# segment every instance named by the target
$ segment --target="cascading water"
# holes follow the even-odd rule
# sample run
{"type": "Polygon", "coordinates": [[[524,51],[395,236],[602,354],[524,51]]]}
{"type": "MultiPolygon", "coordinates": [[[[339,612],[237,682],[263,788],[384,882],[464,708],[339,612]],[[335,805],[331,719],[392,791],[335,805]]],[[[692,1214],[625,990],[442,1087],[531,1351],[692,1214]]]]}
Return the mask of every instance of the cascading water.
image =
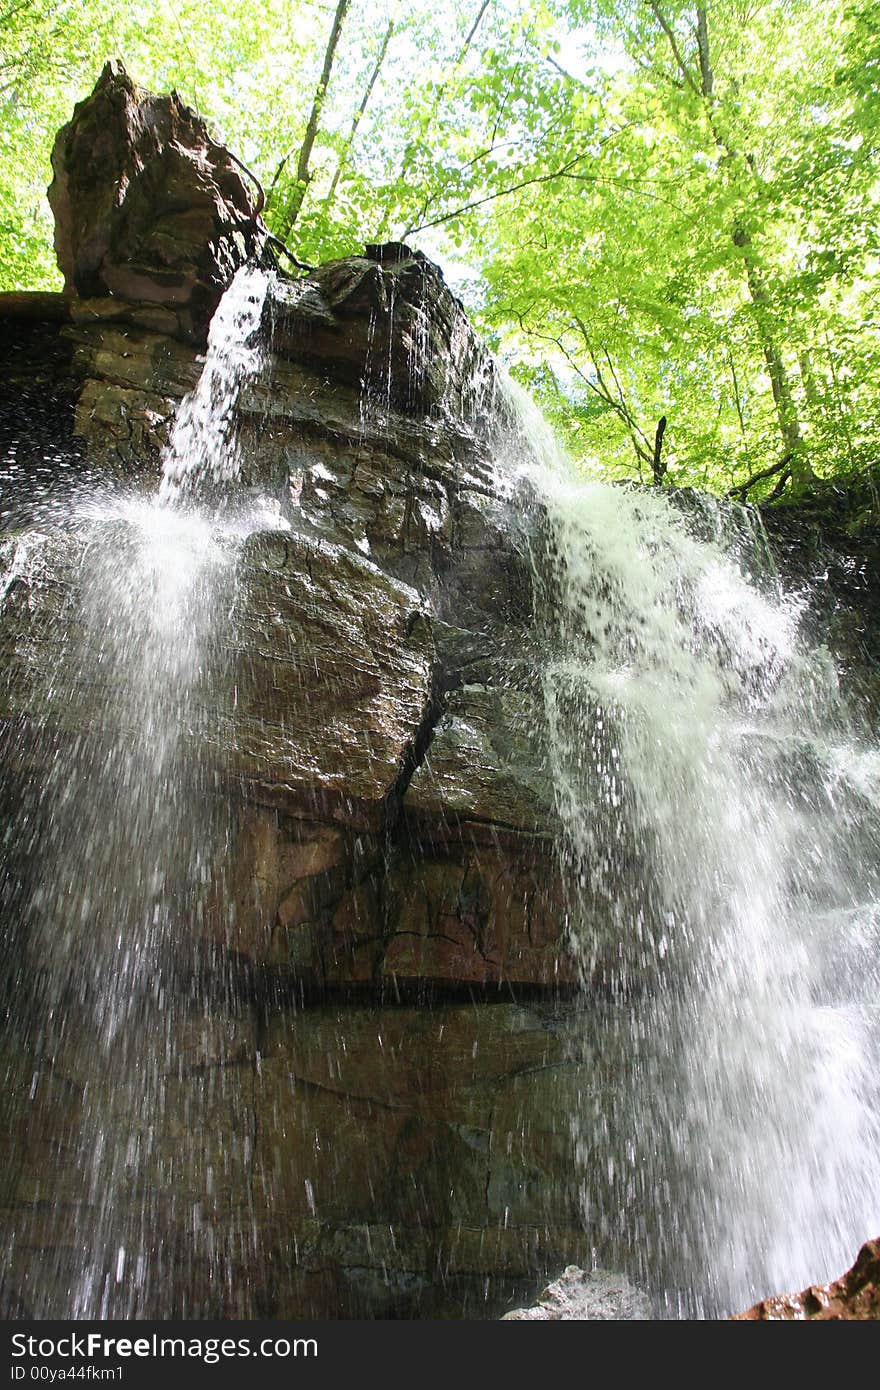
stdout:
{"type": "MultiPolygon", "coordinates": [[[[61,544],[32,531],[11,544],[7,587],[37,563],[64,565],[63,554],[75,553],[78,599],[64,617],[57,672],[43,720],[56,731],[47,774],[17,817],[15,840],[26,841],[40,876],[25,892],[24,919],[37,998],[19,1002],[31,1049],[50,1074],[61,1049],[82,1095],[74,1113],[59,1124],[72,1175],[67,1196],[74,1199],[72,1229],[57,1268],[32,1294],[32,1311],[45,1317],[65,1308],[75,1317],[133,1316],[160,1303],[166,1260],[213,1269],[213,1283],[223,1289],[221,1241],[192,1214],[190,1246],[183,1256],[162,1235],[174,1226],[171,1209],[187,1195],[175,1192],[176,1155],[162,1124],[167,1090],[174,1085],[182,1025],[206,1027],[207,1005],[199,980],[212,966],[202,919],[215,903],[226,833],[225,808],[203,754],[205,692],[221,680],[223,627],[233,599],[237,542],[259,522],[223,495],[238,473],[234,410],[243,383],[260,369],[259,330],[269,276],[247,266],[232,281],[212,322],[204,368],[197,386],[177,412],[157,496],[87,490],[73,506],[61,544]],[[64,733],[67,706],[94,692],[86,731],[73,738],[64,733]],[[91,1098],[97,1076],[112,1079],[113,1113],[102,1113],[91,1098]]],[[[186,1143],[191,1169],[201,1171],[197,1136],[186,1143]]],[[[207,1193],[223,1176],[202,1172],[207,1193]]],[[[193,1293],[181,1313],[202,1307],[193,1293]]],[[[228,1160],[233,1165],[237,1136],[232,1130],[228,1160]]]]}
{"type": "Polygon", "coordinates": [[[562,458],[534,408],[514,393],[514,411],[528,447],[527,492],[542,504],[542,544],[531,542],[547,653],[542,676],[552,768],[569,885],[569,927],[586,979],[602,983],[609,999],[588,1015],[603,1081],[573,1120],[583,1163],[585,1216],[599,1243],[651,1289],[668,1314],[732,1312],[772,1289],[796,1288],[834,1276],[868,1233],[880,1228],[880,1089],[877,1084],[878,1012],[877,914],[880,879],[880,786],[876,756],[845,709],[828,652],[810,647],[798,633],[804,598],[785,596],[766,568],[764,540],[743,512],[704,504],[691,515],[655,491],[586,483],[562,458]]]}
{"type": "Polygon", "coordinates": [[[239,474],[240,457],[236,436],[236,407],[243,384],[259,375],[264,357],[259,332],[270,283],[268,274],[247,264],[239,270],[219,304],[210,325],[207,357],[196,389],[184,399],[175,417],[169,442],[164,454],[159,500],[173,505],[183,499],[204,501],[206,492],[234,482],[239,474]]]}
{"type": "MultiPolygon", "coordinates": [[[[545,1034],[572,1035],[577,1102],[541,1052],[515,1050],[540,1031],[526,1005],[505,1014],[502,1043],[478,1008],[352,1011],[291,1028],[305,1068],[302,1087],[263,1045],[292,1021],[248,999],[221,949],[236,895],[224,879],[233,813],[215,754],[237,694],[228,672],[241,538],[286,523],[240,498],[237,400],[264,370],[259,331],[270,281],[250,268],[238,274],[215,315],[200,383],[177,412],[156,497],[91,488],[53,525],[34,523],[9,544],[2,599],[13,606],[25,577],[46,596],[58,664],[51,690],[26,706],[40,737],[22,728],[21,762],[30,791],[12,811],[8,842],[26,863],[6,895],[29,957],[29,993],[12,1003],[19,1132],[45,1126],[59,1165],[16,1176],[16,1218],[5,1260],[27,1247],[17,1284],[29,1316],[223,1316],[256,1309],[297,1267],[302,1240],[321,1275],[345,1251],[365,1309],[419,1307],[409,1267],[393,1286],[399,1212],[435,1248],[432,1269],[481,1260],[517,1202],[531,1236],[555,1208],[534,1174],[571,1118],[583,1225],[599,1259],[650,1289],[659,1315],[714,1314],[744,1307],[753,1297],[837,1274],[880,1223],[877,966],[880,913],[880,758],[838,694],[833,662],[800,635],[806,598],[784,595],[768,568],[763,537],[746,512],[693,502],[689,511],[655,492],[586,484],[571,472],[529,404],[514,400],[514,441],[498,462],[532,556],[545,729],[533,729],[555,787],[569,928],[586,987],[580,1004],[545,1007],[545,1034]],[[474,1103],[447,1097],[442,1048],[474,1065],[474,1103]],[[339,1209],[314,1188],[346,1187],[355,1152],[370,1192],[339,1209]],[[542,1084],[535,1134],[516,1160],[525,1126],[519,1085],[542,1084]],[[506,1048],[515,1077],[496,1106],[494,1070],[506,1048]],[[308,1038],[331,1038],[321,1071],[308,1038]],[[61,1232],[47,1240],[39,1224],[47,1210],[61,1232]],[[392,1195],[376,1196],[387,1166],[392,1195]],[[425,1095],[444,1116],[420,1114],[425,1095]],[[410,1071],[415,1106],[401,1101],[410,1071]]],[[[397,408],[420,413],[432,363],[427,302],[395,306],[392,279],[386,335],[406,324],[406,381],[393,381],[391,346],[373,325],[359,398],[360,453],[345,466],[367,477],[360,508],[337,504],[358,549],[371,549],[356,527],[385,483],[370,450],[397,408]]],[[[486,366],[436,406],[477,451],[495,371],[486,366]]],[[[284,853],[330,867],[320,888],[334,885],[336,828],[322,823],[314,842],[291,838],[284,853]]],[[[299,432],[284,461],[338,482],[299,432]]],[[[473,923],[483,921],[480,865],[456,889],[473,923]]],[[[469,338],[460,320],[450,350],[466,360],[469,338]]],[[[393,504],[405,516],[403,465],[393,504]]],[[[301,513],[305,535],[327,522],[301,513]]],[[[25,620],[16,660],[28,664],[25,620]]]]}

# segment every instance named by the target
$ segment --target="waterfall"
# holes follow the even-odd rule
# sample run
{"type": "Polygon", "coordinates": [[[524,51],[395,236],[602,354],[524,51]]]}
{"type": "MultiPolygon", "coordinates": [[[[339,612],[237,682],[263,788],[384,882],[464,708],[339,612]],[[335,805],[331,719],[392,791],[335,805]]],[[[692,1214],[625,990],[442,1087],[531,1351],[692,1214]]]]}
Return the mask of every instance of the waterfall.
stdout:
{"type": "Polygon", "coordinates": [[[880,1088],[878,1082],[880,768],[875,750],[841,695],[830,654],[807,643],[801,631],[808,595],[784,593],[768,562],[760,525],[742,509],[704,501],[688,508],[655,490],[588,483],[563,459],[533,406],[513,392],[529,515],[537,495],[543,520],[531,548],[546,655],[541,676],[569,896],[569,930],[587,985],[599,984],[606,1001],[584,1014],[603,1062],[595,1093],[573,1120],[582,1161],[585,1217],[671,1315],[728,1313],[767,1293],[834,1277],[867,1235],[880,1227],[880,1088]]]}
{"type": "Polygon", "coordinates": [[[242,386],[259,376],[264,362],[264,351],[259,332],[271,278],[263,271],[248,264],[239,269],[221,300],[210,324],[207,354],[198,383],[176,412],[168,445],[164,452],[159,499],[172,505],[186,499],[204,501],[206,492],[236,481],[239,472],[240,456],[235,433],[236,409],[242,386]]]}
{"type": "MultiPolygon", "coordinates": [[[[750,510],[696,497],[586,482],[561,454],[535,408],[508,383],[506,431],[484,406],[496,388],[494,367],[423,410],[432,338],[421,307],[408,321],[405,391],[393,394],[391,347],[374,315],[358,401],[315,434],[309,411],[277,442],[278,474],[308,468],[327,513],[299,513],[308,566],[259,572],[270,593],[303,598],[325,555],[404,546],[412,495],[450,510],[429,520],[417,587],[360,556],[348,590],[327,589],[353,634],[355,702],[384,657],[353,591],[366,574],[392,583],[402,630],[420,642],[402,723],[403,773],[428,771],[462,677],[477,700],[500,694],[475,632],[442,607],[447,568],[475,562],[456,532],[474,532],[473,555],[499,543],[487,522],[512,513],[531,573],[510,553],[519,600],[504,643],[523,669],[510,676],[532,783],[552,785],[567,936],[583,985],[576,1002],[526,992],[500,1024],[483,1028],[497,998],[411,1008],[385,997],[356,1012],[292,1008],[302,949],[326,951],[366,927],[354,986],[384,982],[395,898],[426,897],[434,939],[463,952],[459,924],[477,941],[493,901],[480,838],[455,867],[455,834],[420,859],[404,796],[389,816],[387,782],[377,828],[359,807],[340,815],[318,792],[294,828],[270,786],[245,857],[236,764],[225,756],[242,679],[240,617],[253,653],[285,634],[285,667],[259,667],[253,684],[274,680],[317,703],[338,677],[332,622],[316,648],[298,630],[295,604],[248,612],[240,554],[247,535],[292,527],[249,491],[239,436],[240,395],[270,396],[261,332],[273,277],[245,267],[220,301],[198,384],[177,410],[154,495],[89,483],[62,505],[53,493],[3,547],[0,600],[10,608],[22,702],[14,707],[3,921],[18,969],[4,1059],[15,1082],[15,1219],[3,1260],[23,1251],[18,1283],[33,1317],[220,1317],[267,1307],[308,1246],[307,1283],[338,1261],[368,1309],[409,1307],[407,1287],[472,1275],[488,1304],[503,1286],[489,1249],[502,1231],[499,1261],[537,1275],[552,1222],[649,1294],[657,1316],[715,1316],[840,1273],[880,1220],[880,750],[842,690],[832,653],[806,637],[811,595],[782,585],[759,522],[750,510]],[[262,830],[287,866],[285,988],[233,958],[235,905],[257,895],[262,830]],[[354,1154],[364,1163],[354,1204],[323,1211],[311,1178],[333,1185],[354,1154]],[[401,400],[411,406],[419,463],[382,442],[401,400]],[[401,1234],[431,1258],[395,1269],[386,1255],[401,1234]],[[443,458],[433,427],[446,416],[460,432],[443,458]],[[458,451],[465,437],[480,474],[463,486],[458,451]],[[49,1136],[27,1173],[29,1125],[49,1136]],[[288,1065],[286,1029],[304,1070],[288,1065]],[[295,684],[311,659],[317,681],[295,684]],[[238,855],[249,884],[232,884],[238,855]]],[[[519,831],[493,871],[527,920],[550,863],[542,798],[533,867],[515,865],[519,831]]],[[[535,943],[556,964],[558,943],[535,914],[535,943]]],[[[503,746],[508,727],[493,715],[486,734],[503,746]]]]}
{"type": "MultiPolygon", "coordinates": [[[[202,1028],[211,1010],[199,979],[213,969],[205,918],[221,915],[228,806],[214,785],[204,704],[213,688],[223,685],[223,631],[233,600],[238,545],[261,518],[222,495],[239,471],[234,414],[241,387],[260,367],[259,327],[269,277],[248,267],[236,275],[213,319],[201,380],[179,408],[162,462],[162,480],[157,495],[93,488],[75,498],[58,542],[31,531],[11,544],[6,585],[43,563],[44,581],[73,563],[76,597],[59,616],[58,666],[42,719],[53,732],[47,771],[17,814],[11,842],[27,845],[36,872],[22,908],[36,997],[18,1002],[32,1052],[51,1073],[60,1054],[83,1100],[62,1131],[77,1202],[66,1264],[33,1293],[36,1314],[58,1312],[58,1285],[69,1290],[62,1303],[78,1318],[135,1316],[156,1302],[173,1244],[162,1245],[174,1192],[175,1151],[161,1127],[166,1091],[173,1083],[181,1027],[202,1028]],[[110,1115],[91,1099],[96,1075],[113,1080],[114,1104],[110,1115]],[[71,737],[69,710],[79,710],[81,729],[71,737]]],[[[194,1218],[187,1264],[215,1268],[214,1282],[222,1285],[221,1241],[194,1218]]],[[[184,1137],[193,1172],[202,1168],[196,1135],[184,1137]]],[[[220,1175],[202,1174],[207,1193],[220,1175]]],[[[229,1134],[229,1162],[237,1140],[229,1134]]]]}

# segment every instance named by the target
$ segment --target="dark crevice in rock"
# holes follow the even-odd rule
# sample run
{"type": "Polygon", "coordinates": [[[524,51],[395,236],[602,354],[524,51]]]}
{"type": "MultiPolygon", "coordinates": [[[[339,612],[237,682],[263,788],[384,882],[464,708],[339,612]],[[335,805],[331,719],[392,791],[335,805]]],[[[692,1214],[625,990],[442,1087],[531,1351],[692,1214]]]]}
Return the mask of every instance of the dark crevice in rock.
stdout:
{"type": "Polygon", "coordinates": [[[403,814],[403,801],[415,773],[424,763],[436,730],[444,712],[445,704],[439,674],[435,671],[432,680],[430,694],[425,704],[419,725],[405,753],[397,776],[386,798],[382,815],[382,830],[388,847],[396,841],[403,814]]]}

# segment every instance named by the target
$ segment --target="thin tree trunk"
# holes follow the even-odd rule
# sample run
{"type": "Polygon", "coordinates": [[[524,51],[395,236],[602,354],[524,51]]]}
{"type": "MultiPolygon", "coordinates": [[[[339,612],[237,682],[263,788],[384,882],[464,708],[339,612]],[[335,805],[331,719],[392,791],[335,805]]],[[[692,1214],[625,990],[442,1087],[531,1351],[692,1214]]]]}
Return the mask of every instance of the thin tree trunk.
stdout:
{"type": "Polygon", "coordinates": [[[353,118],[347,141],[341,154],[325,201],[325,206],[329,207],[332,203],[340,177],[355,139],[358,127],[366,109],[386,56],[396,23],[392,19],[388,24],[378,56],[373,68],[360,104],[353,118]]]}
{"type": "Polygon", "coordinates": [[[855,470],[855,457],[853,445],[848,419],[848,409],[845,402],[835,364],[834,352],[827,334],[826,335],[826,344],[830,369],[839,418],[846,442],[849,463],[851,469],[855,470]]]}
{"type": "Polygon", "coordinates": [[[655,434],[652,462],[653,485],[660,487],[667,470],[667,464],[662,459],[662,450],[663,440],[667,424],[667,418],[664,414],[659,419],[655,434]]]}
{"type": "Polygon", "coordinates": [[[788,374],[769,322],[771,308],[770,297],[755,257],[750,236],[744,229],[738,227],[734,234],[734,244],[742,250],[747,284],[754,311],[754,319],[769,378],[785,453],[790,456],[792,479],[795,487],[803,487],[813,480],[814,476],[806,458],[802,434],[788,374]]]}
{"type": "MultiPolygon", "coordinates": [[[[285,240],[295,224],[301,210],[310,179],[310,161],[335,57],[345,18],[350,5],[350,0],[338,0],[333,22],[324,57],[322,72],[315,93],[302,145],[298,157],[294,184],[278,223],[279,235],[285,240]]],[[[280,164],[273,181],[273,187],[289,159],[289,154],[280,164]]]]}
{"type": "Polygon", "coordinates": [[[821,410],[821,402],[820,395],[813,370],[808,350],[804,348],[798,355],[798,366],[808,405],[813,410],[817,411],[821,410]]]}
{"type": "Polygon", "coordinates": [[[741,398],[738,378],[732,349],[728,342],[727,351],[728,362],[730,368],[734,392],[734,400],[739,421],[742,436],[746,437],[746,429],[743,415],[741,398]]]}
{"type": "Polygon", "coordinates": [[[697,38],[701,77],[701,93],[706,100],[711,101],[713,96],[714,84],[714,76],[711,64],[710,55],[707,14],[706,7],[698,6],[697,11],[697,38]]]}
{"type": "MultiPolygon", "coordinates": [[[[805,449],[791,384],[783,357],[775,340],[771,324],[771,300],[755,254],[750,234],[743,227],[735,227],[732,241],[742,251],[747,286],[761,348],[769,378],[785,454],[790,457],[792,480],[795,488],[802,488],[814,480],[805,449]]],[[[656,0],[649,0],[649,4],[669,43],[674,58],[688,86],[703,99],[710,128],[717,146],[734,160],[739,154],[717,127],[714,110],[714,76],[711,60],[707,7],[697,6],[697,44],[700,74],[698,82],[685,60],[671,26],[656,0]]]]}

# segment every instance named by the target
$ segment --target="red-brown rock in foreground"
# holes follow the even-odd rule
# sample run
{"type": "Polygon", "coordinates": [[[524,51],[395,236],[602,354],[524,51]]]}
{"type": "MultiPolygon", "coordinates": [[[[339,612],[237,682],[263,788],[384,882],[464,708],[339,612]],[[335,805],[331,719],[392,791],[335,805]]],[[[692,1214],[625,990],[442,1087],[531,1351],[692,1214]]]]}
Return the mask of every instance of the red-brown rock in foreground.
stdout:
{"type": "Polygon", "coordinates": [[[864,1245],[851,1269],[839,1279],[827,1284],[811,1286],[799,1293],[775,1296],[759,1302],[746,1312],[736,1316],[735,1320],[880,1320],[880,1239],[874,1239],[864,1245]]]}

